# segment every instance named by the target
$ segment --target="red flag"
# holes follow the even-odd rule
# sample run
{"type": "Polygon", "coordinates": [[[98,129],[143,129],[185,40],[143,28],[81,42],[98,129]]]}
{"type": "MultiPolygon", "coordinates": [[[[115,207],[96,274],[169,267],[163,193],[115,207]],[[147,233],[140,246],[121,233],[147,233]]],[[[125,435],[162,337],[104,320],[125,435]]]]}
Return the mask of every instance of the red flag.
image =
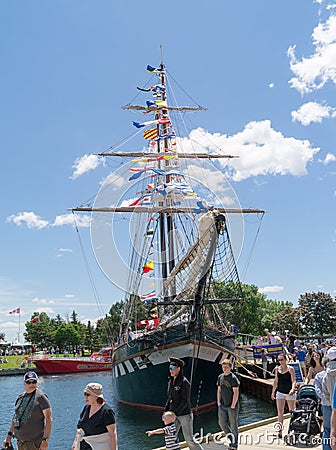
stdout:
{"type": "Polygon", "coordinates": [[[20,314],[20,307],[18,308],[13,310],[8,313],[10,314],[20,314]]]}
{"type": "Polygon", "coordinates": [[[143,268],[143,273],[147,273],[153,270],[154,270],[154,261],[150,261],[144,265],[143,268]]]}
{"type": "Polygon", "coordinates": [[[39,322],[40,321],[40,317],[38,316],[33,317],[30,321],[32,323],[39,322]]]}

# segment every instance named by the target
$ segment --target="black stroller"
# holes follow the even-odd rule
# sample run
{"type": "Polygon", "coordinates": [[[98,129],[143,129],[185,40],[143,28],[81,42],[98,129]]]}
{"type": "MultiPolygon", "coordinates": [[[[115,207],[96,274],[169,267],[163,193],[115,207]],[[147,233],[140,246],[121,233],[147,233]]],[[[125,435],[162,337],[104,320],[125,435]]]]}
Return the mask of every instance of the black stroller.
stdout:
{"type": "Polygon", "coordinates": [[[321,428],[319,419],[317,415],[319,400],[313,385],[304,385],[298,391],[295,410],[290,411],[291,414],[287,437],[285,437],[285,442],[290,445],[294,445],[298,443],[303,444],[310,445],[315,443],[313,437],[321,434],[321,428]]]}

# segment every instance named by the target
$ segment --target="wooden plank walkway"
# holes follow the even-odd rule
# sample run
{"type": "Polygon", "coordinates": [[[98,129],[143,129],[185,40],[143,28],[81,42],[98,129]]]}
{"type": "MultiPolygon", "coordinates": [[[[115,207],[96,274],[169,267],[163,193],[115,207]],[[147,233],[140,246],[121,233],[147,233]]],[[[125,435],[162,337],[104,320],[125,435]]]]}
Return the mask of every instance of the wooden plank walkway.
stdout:
{"type": "MultiPolygon", "coordinates": [[[[304,443],[293,446],[287,445],[284,440],[277,437],[277,417],[272,418],[268,419],[251,424],[239,427],[239,450],[251,450],[251,448],[255,448],[259,450],[284,450],[292,448],[308,448],[304,443]]],[[[202,444],[204,450],[228,450],[228,445],[227,441],[222,433],[209,434],[210,435],[204,436],[202,444]]],[[[283,435],[287,434],[289,422],[289,414],[285,414],[283,435]]],[[[322,450],[322,444],[308,446],[316,450],[322,450]]],[[[185,442],[180,445],[184,450],[188,449],[185,442]]],[[[166,448],[161,446],[158,450],[163,450],[166,448]]]]}

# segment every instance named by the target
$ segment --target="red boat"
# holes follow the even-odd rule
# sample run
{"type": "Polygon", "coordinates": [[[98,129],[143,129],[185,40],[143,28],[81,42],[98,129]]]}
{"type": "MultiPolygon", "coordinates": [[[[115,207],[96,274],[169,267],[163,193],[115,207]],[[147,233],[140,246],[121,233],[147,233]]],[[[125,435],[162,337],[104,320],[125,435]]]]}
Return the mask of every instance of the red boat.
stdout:
{"type": "Polygon", "coordinates": [[[40,373],[54,374],[59,373],[78,373],[100,371],[107,371],[112,370],[114,364],[111,357],[112,353],[112,347],[102,348],[98,353],[95,353],[89,357],[74,358],[66,357],[60,357],[44,356],[40,357],[36,356],[32,360],[40,373]]]}

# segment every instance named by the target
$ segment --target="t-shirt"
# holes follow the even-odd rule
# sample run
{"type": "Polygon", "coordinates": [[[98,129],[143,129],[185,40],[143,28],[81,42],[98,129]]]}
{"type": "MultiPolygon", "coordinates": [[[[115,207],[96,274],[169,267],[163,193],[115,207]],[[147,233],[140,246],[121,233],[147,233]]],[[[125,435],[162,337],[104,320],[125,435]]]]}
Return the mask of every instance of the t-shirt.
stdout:
{"type": "MultiPolygon", "coordinates": [[[[92,435],[102,434],[108,432],[106,426],[110,425],[115,423],[115,419],[113,410],[106,404],[103,405],[96,413],[89,417],[90,407],[89,405],[86,405],[82,411],[76,428],[82,428],[87,436],[92,435]]],[[[80,446],[80,450],[91,450],[92,448],[89,444],[84,441],[81,441],[80,446]]]]}
{"type": "Polygon", "coordinates": [[[223,373],[218,376],[217,382],[217,386],[220,386],[221,390],[221,404],[224,406],[231,406],[233,397],[233,388],[235,387],[239,387],[240,383],[237,377],[231,372],[228,376],[223,373]]]}
{"type": "Polygon", "coordinates": [[[174,421],[163,428],[165,435],[166,450],[180,450],[180,445],[178,440],[176,427],[174,421]]]}
{"type": "Polygon", "coordinates": [[[38,440],[43,438],[45,425],[45,421],[43,411],[51,407],[48,397],[43,392],[37,389],[32,393],[21,393],[16,401],[16,407],[20,405],[21,402],[27,402],[27,410],[31,406],[28,404],[33,404],[31,411],[29,420],[25,424],[21,424],[19,428],[15,428],[15,435],[17,439],[24,441],[29,441],[38,440]]]}
{"type": "Polygon", "coordinates": [[[299,351],[296,351],[295,355],[298,360],[298,361],[303,362],[305,361],[306,353],[306,352],[302,350],[297,350],[299,351]]]}

